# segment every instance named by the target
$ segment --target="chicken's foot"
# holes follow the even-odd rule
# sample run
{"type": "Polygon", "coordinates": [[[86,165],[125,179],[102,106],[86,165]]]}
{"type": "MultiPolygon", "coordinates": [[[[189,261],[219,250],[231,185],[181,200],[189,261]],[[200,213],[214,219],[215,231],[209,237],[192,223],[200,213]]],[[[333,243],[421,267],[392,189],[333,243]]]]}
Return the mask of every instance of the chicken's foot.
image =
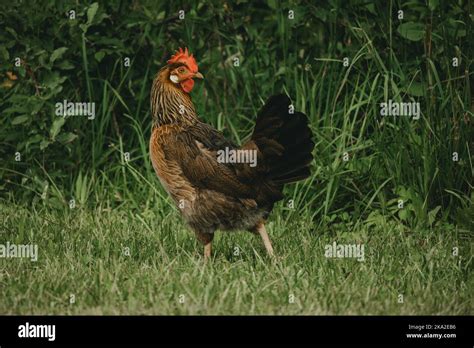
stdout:
{"type": "Polygon", "coordinates": [[[270,256],[273,256],[274,254],[273,248],[267,232],[264,224],[262,223],[260,223],[256,228],[262,239],[267,252],[270,256]]]}

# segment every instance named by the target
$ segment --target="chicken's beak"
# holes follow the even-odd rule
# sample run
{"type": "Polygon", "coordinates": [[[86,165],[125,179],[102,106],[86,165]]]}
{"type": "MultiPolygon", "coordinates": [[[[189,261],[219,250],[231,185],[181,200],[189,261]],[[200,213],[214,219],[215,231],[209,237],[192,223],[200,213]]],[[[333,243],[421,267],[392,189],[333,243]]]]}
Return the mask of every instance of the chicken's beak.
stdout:
{"type": "Polygon", "coordinates": [[[195,74],[194,75],[195,78],[204,79],[203,75],[199,72],[198,72],[195,74]]]}

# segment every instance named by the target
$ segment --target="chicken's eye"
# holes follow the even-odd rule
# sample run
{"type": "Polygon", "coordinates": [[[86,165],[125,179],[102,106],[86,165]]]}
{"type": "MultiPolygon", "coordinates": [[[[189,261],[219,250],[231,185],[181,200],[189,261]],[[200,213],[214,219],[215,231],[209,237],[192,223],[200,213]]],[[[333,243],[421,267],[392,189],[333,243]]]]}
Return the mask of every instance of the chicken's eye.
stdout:
{"type": "Polygon", "coordinates": [[[184,68],[179,68],[178,71],[180,74],[184,74],[186,71],[186,69],[184,68]]]}

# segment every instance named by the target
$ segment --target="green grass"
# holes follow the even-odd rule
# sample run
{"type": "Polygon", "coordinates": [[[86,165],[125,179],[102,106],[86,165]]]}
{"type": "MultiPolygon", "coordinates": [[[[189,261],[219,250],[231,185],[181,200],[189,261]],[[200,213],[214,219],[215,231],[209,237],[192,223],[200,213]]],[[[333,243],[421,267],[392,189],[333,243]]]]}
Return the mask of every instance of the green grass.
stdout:
{"type": "Polygon", "coordinates": [[[38,243],[39,257],[37,263],[26,259],[0,259],[0,313],[5,314],[317,314],[419,314],[472,314],[472,251],[468,242],[462,242],[452,225],[441,225],[431,230],[411,229],[387,221],[371,226],[351,226],[351,222],[318,229],[308,222],[309,211],[299,217],[279,207],[267,226],[278,257],[274,261],[268,258],[259,237],[246,232],[216,234],[212,261],[205,263],[202,257],[202,248],[178,218],[177,212],[164,208],[168,212],[158,217],[151,209],[138,213],[122,210],[85,210],[79,209],[51,211],[40,207],[28,208],[1,205],[0,209],[2,240],[20,243],[38,243]],[[324,246],[333,243],[363,243],[365,247],[365,261],[325,258],[324,246]],[[452,256],[453,247],[459,247],[459,256],[452,256]],[[403,294],[403,303],[398,302],[398,294],[403,294]],[[126,246],[130,251],[130,257],[123,252],[126,246]],[[75,295],[75,303],[70,303],[71,294],[75,295]],[[289,303],[290,295],[294,295],[294,303],[289,303]],[[180,303],[180,295],[184,295],[184,303],[180,303]],[[235,255],[237,246],[241,252],[235,255]]]}

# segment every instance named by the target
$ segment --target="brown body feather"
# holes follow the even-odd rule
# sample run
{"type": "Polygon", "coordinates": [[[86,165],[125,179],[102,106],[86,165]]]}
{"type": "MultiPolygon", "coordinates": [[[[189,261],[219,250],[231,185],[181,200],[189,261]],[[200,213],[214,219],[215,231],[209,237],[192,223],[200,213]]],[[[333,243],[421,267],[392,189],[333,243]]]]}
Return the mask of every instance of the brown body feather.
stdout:
{"type": "Polygon", "coordinates": [[[150,154],[154,169],[162,184],[179,208],[184,218],[196,234],[200,241],[204,243],[211,241],[215,230],[234,230],[241,229],[255,231],[268,216],[275,202],[283,198],[282,189],[284,184],[303,179],[309,175],[308,167],[312,158],[311,152],[314,145],[305,115],[300,113],[288,114],[289,99],[285,96],[272,97],[258,115],[255,130],[250,140],[239,149],[257,150],[257,167],[252,167],[248,164],[218,163],[217,158],[217,150],[240,148],[224,138],[221,133],[199,120],[189,94],[170,81],[170,72],[173,67],[167,66],[160,71],[154,81],[151,96],[151,107],[153,118],[153,127],[150,142],[150,154]]]}

